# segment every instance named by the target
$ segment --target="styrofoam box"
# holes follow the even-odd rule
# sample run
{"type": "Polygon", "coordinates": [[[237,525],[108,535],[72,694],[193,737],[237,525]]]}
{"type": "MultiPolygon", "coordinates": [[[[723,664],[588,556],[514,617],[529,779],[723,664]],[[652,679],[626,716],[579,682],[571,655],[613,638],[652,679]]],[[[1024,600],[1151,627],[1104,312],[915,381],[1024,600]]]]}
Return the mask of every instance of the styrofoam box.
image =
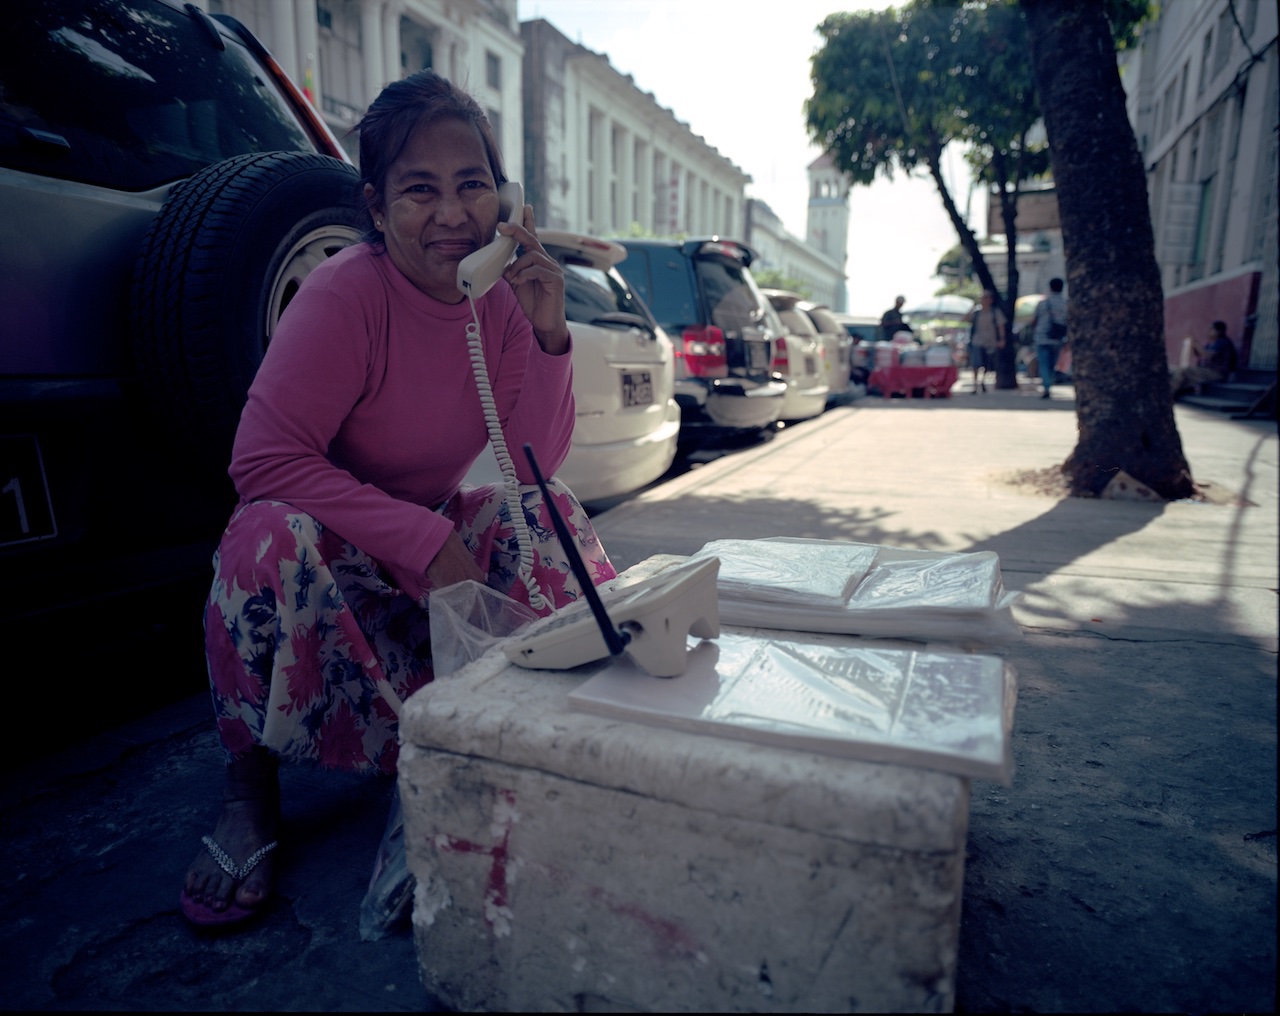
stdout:
{"type": "Polygon", "coordinates": [[[519,670],[492,649],[481,659],[413,695],[402,714],[399,777],[410,869],[417,881],[412,923],[425,986],[451,1009],[545,1011],[951,1011],[953,1002],[969,800],[968,779],[927,769],[865,762],[621,721],[570,709],[567,695],[592,673],[519,670]]]}

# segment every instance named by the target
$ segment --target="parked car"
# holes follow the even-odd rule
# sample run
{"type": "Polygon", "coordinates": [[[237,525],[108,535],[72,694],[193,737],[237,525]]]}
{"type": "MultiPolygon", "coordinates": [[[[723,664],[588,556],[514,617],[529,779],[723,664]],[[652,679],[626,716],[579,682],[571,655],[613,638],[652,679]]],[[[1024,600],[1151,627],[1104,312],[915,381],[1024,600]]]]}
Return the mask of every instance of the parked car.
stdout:
{"type": "Polygon", "coordinates": [[[0,564],[9,578],[0,597],[0,614],[8,619],[210,572],[211,551],[235,501],[226,470],[241,405],[276,320],[311,267],[359,237],[358,175],[327,126],[253,35],[233,19],[168,0],[32,0],[9,12],[0,41],[0,295],[5,324],[0,333],[0,564]]]}
{"type": "Polygon", "coordinates": [[[852,392],[852,360],[854,340],[835,317],[835,312],[826,305],[803,300],[798,306],[811,320],[817,330],[827,352],[827,376],[830,389],[829,401],[843,399],[852,392]]]}
{"type": "MultiPolygon", "coordinates": [[[[680,428],[680,410],[674,397],[674,354],[672,342],[615,268],[628,254],[619,243],[559,230],[539,229],[539,241],[564,269],[566,311],[573,338],[573,387],[577,418],[570,453],[556,475],[584,502],[600,501],[637,490],[666,473],[675,458],[680,428]]],[[[501,473],[490,451],[468,472],[467,483],[500,482],[501,473]]]]}
{"type": "Polygon", "coordinates": [[[837,401],[848,395],[851,383],[851,354],[853,340],[836,319],[829,307],[803,298],[800,294],[784,290],[766,289],[765,293],[789,331],[794,325],[803,331],[806,323],[822,344],[823,350],[822,364],[824,382],[828,388],[827,403],[837,401]]]}
{"type": "Polygon", "coordinates": [[[878,317],[862,317],[834,311],[832,315],[850,336],[852,340],[850,373],[852,382],[857,385],[865,385],[868,377],[874,366],[874,349],[881,336],[880,321],[878,317]]]}
{"type": "Polygon", "coordinates": [[[755,253],[741,242],[712,238],[687,240],[620,239],[629,256],[618,268],[675,344],[675,395],[682,412],[682,442],[729,431],[762,431],[773,427],[783,414],[786,382],[773,374],[771,366],[780,326],[748,270],[755,253]]]}
{"type": "Polygon", "coordinates": [[[785,298],[780,301],[786,309],[780,312],[775,297],[779,290],[762,290],[770,303],[769,312],[776,319],[784,334],[776,341],[772,368],[788,382],[782,419],[789,422],[812,418],[824,412],[829,394],[829,387],[826,381],[825,349],[810,319],[785,298]]]}

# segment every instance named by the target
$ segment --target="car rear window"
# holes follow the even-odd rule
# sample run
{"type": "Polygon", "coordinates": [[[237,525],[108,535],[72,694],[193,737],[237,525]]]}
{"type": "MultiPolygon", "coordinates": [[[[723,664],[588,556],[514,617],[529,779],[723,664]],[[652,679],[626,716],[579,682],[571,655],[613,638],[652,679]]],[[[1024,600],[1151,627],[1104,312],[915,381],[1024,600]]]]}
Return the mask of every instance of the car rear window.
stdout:
{"type": "Polygon", "coordinates": [[[813,323],[805,313],[794,307],[777,311],[788,333],[797,335],[816,336],[817,332],[813,323]]]}
{"type": "Polygon", "coordinates": [[[725,332],[738,332],[753,326],[759,326],[762,320],[771,317],[766,301],[757,291],[746,268],[732,259],[715,256],[695,258],[695,269],[710,315],[710,322],[725,332]]]}
{"type": "Polygon", "coordinates": [[[840,334],[844,329],[827,308],[819,307],[809,307],[806,312],[813,322],[817,331],[824,334],[840,334]]]}
{"type": "Polygon", "coordinates": [[[622,273],[648,307],[659,324],[669,332],[678,333],[687,325],[699,323],[700,319],[695,295],[691,287],[687,260],[678,250],[669,248],[628,248],[628,257],[622,268],[622,273]]]}
{"type": "Polygon", "coordinates": [[[207,28],[193,16],[153,0],[24,0],[16,15],[6,18],[0,37],[0,165],[32,173],[129,191],[145,190],[186,177],[224,158],[255,151],[315,149],[275,82],[239,41],[222,34],[225,50],[217,47],[207,28]]]}
{"type": "Polygon", "coordinates": [[[605,315],[620,313],[637,315],[648,321],[649,316],[644,307],[633,295],[616,271],[608,271],[588,265],[576,264],[572,259],[561,257],[565,278],[565,307],[568,321],[590,323],[605,315]]]}

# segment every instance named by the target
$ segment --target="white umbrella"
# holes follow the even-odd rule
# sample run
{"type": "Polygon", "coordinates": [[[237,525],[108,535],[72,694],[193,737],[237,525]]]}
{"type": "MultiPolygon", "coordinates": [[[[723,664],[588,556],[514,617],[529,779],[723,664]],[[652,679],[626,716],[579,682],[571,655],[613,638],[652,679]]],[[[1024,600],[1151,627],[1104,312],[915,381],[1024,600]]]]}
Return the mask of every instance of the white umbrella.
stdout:
{"type": "Polygon", "coordinates": [[[962,317],[968,314],[975,305],[975,301],[966,297],[948,294],[936,296],[903,311],[903,315],[915,320],[922,320],[938,317],[962,317]]]}

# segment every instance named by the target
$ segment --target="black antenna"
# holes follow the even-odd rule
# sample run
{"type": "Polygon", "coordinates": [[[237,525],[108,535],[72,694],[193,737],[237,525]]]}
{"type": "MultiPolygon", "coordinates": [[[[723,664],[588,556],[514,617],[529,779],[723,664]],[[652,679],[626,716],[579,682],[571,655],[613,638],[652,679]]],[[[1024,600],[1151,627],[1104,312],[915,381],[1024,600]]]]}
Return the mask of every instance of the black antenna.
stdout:
{"type": "Polygon", "coordinates": [[[615,628],[601,601],[568,528],[555,505],[530,444],[525,442],[523,448],[543,497],[557,535],[560,540],[572,570],[582,589],[611,656],[621,655],[630,640],[630,633],[615,628]]]}

